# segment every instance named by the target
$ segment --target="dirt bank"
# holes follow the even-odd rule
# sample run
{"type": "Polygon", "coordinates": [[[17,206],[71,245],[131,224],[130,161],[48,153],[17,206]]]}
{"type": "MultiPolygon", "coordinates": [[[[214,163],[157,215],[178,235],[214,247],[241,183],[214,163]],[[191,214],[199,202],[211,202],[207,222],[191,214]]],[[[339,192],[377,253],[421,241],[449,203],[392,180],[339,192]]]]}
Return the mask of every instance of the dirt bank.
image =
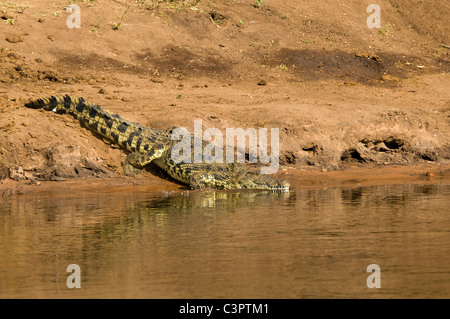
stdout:
{"type": "MultiPolygon", "coordinates": [[[[199,1],[74,1],[81,9],[81,28],[67,28],[66,20],[70,14],[64,10],[68,1],[35,1],[0,2],[0,188],[16,189],[17,185],[32,186],[45,181],[66,181],[75,178],[77,183],[91,178],[95,181],[117,179],[133,184],[140,183],[124,177],[121,164],[126,154],[110,143],[102,141],[69,117],[25,108],[23,104],[30,99],[63,94],[77,95],[141,124],[163,129],[172,126],[184,126],[192,131],[195,118],[203,120],[203,128],[279,128],[281,174],[293,180],[311,171],[330,174],[348,167],[367,167],[376,174],[378,165],[399,169],[400,165],[432,165],[419,173],[436,170],[442,172],[450,162],[449,121],[450,32],[446,19],[450,13],[449,1],[377,1],[381,9],[381,29],[369,29],[366,24],[368,0],[357,3],[345,0],[338,3],[326,1],[199,1]]],[[[143,176],[164,187],[179,187],[153,167],[143,176]]]]}
{"type": "MultiPolygon", "coordinates": [[[[290,167],[284,168],[276,175],[280,178],[287,179],[291,184],[291,190],[312,189],[322,189],[332,187],[359,187],[381,185],[416,184],[420,185],[429,184],[448,185],[450,181],[450,165],[419,164],[410,166],[360,167],[356,166],[340,170],[329,171],[307,170],[290,167]]],[[[200,194],[200,190],[191,191],[188,187],[166,179],[161,175],[159,179],[143,176],[133,177],[126,177],[120,176],[104,178],[69,179],[65,181],[16,181],[9,179],[1,182],[0,195],[4,197],[14,195],[30,195],[60,197],[78,196],[99,193],[119,194],[137,192],[148,192],[164,196],[189,192],[200,194]]]]}

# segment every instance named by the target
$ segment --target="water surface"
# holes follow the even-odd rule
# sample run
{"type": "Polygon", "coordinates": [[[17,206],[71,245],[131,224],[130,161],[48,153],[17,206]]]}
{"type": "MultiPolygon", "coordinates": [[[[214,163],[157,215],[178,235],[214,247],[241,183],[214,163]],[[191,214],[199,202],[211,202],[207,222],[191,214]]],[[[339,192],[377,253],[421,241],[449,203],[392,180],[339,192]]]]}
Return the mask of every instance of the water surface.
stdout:
{"type": "Polygon", "coordinates": [[[9,298],[213,298],[450,298],[450,226],[449,205],[450,185],[420,184],[357,187],[336,187],[321,189],[295,189],[285,193],[249,192],[179,192],[175,194],[136,192],[117,194],[85,194],[62,197],[51,195],[19,195],[2,199],[0,209],[0,298],[9,298]],[[81,271],[81,288],[69,289],[66,284],[68,264],[78,264],[81,271]],[[366,282],[368,275],[367,266],[371,264],[379,264],[381,271],[381,288],[368,288],[366,282]]]}

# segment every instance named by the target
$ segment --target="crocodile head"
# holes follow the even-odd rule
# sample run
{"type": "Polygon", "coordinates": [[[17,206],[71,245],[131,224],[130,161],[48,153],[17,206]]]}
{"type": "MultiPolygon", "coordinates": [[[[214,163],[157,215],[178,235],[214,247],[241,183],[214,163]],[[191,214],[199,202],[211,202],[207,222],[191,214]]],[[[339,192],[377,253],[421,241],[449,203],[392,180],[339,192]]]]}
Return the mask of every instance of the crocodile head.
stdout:
{"type": "Polygon", "coordinates": [[[286,181],[278,179],[269,175],[264,174],[260,174],[256,172],[248,171],[240,171],[237,175],[231,188],[244,189],[274,190],[289,190],[290,184],[286,181]]]}

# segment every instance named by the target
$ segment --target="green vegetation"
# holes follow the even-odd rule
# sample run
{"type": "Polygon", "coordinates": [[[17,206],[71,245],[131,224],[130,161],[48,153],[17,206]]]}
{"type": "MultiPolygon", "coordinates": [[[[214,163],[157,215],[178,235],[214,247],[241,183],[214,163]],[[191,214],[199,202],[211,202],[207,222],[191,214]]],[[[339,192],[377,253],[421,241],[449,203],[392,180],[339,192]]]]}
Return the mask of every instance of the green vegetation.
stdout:
{"type": "Polygon", "coordinates": [[[10,18],[7,19],[3,22],[6,24],[14,25],[15,21],[14,19],[10,18]]]}
{"type": "Polygon", "coordinates": [[[6,2],[0,1],[0,11],[6,12],[10,12],[13,11],[17,13],[23,13],[24,10],[28,8],[28,6],[22,6],[17,4],[13,2],[6,2]]]}
{"type": "Polygon", "coordinates": [[[388,24],[386,25],[378,31],[379,34],[384,36],[385,35],[389,33],[390,32],[390,28],[391,26],[392,25],[388,24]]]}
{"type": "Polygon", "coordinates": [[[115,30],[119,30],[121,28],[123,20],[128,11],[128,10],[130,7],[129,5],[124,12],[119,18],[119,21],[117,22],[112,23],[112,29],[115,30]]]}

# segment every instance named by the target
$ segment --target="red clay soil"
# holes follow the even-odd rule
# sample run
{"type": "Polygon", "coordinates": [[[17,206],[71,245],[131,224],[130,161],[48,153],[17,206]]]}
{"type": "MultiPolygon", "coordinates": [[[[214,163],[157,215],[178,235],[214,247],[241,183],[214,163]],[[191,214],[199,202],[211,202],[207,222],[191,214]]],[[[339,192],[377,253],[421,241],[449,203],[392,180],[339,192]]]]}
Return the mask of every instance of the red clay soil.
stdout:
{"type": "Polygon", "coordinates": [[[125,177],[121,165],[126,155],[124,151],[91,133],[71,117],[23,107],[27,101],[52,95],[77,95],[143,125],[163,129],[172,126],[183,126],[193,131],[194,120],[202,119],[204,128],[280,128],[280,169],[278,175],[298,185],[333,184],[344,181],[380,180],[380,176],[415,176],[419,179],[448,177],[450,162],[449,126],[450,28],[447,20],[450,15],[449,1],[380,0],[381,28],[368,28],[366,8],[374,1],[231,1],[113,1],[99,0],[69,1],[80,7],[81,28],[68,28],[66,21],[71,13],[66,12],[67,1],[47,0],[43,1],[19,0],[14,2],[0,1],[0,184],[1,194],[36,190],[46,185],[69,187],[147,185],[156,190],[182,188],[153,167],[136,179],[125,177]]]}

